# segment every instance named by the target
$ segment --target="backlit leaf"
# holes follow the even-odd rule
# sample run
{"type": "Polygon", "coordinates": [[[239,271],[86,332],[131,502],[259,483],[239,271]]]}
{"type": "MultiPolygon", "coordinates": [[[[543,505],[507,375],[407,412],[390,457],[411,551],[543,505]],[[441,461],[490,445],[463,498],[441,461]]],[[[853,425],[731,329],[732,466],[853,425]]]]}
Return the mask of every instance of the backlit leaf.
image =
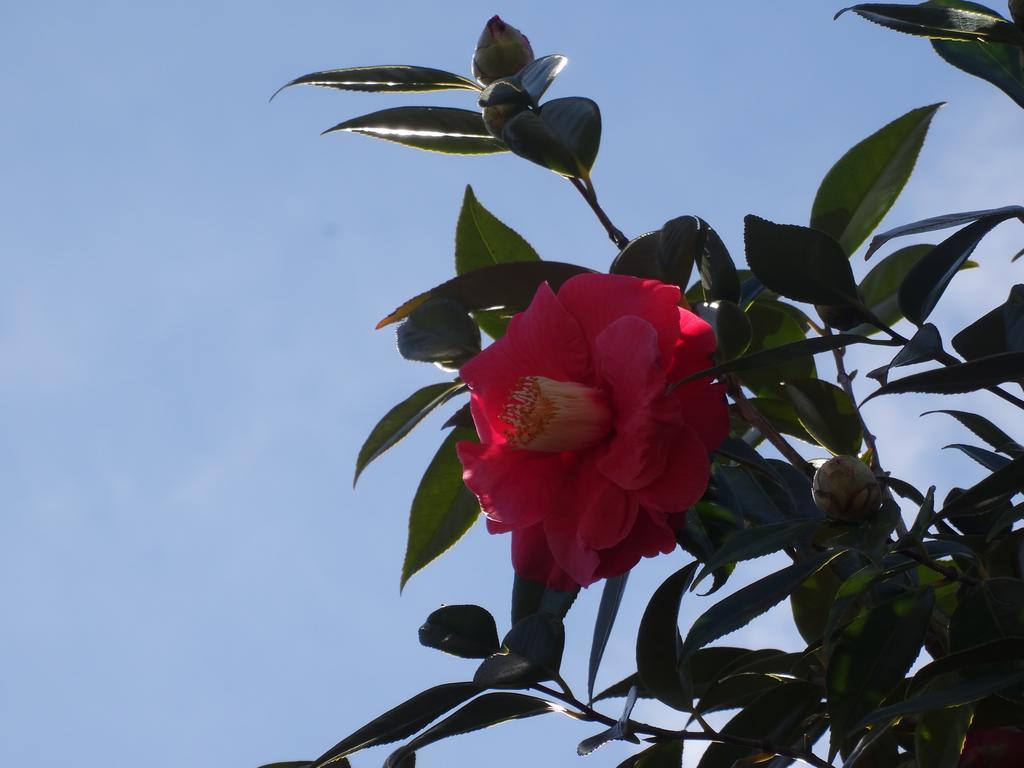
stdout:
{"type": "Polygon", "coordinates": [[[295,79],[283,86],[274,95],[287,88],[298,85],[310,85],[350,91],[406,93],[413,92],[426,92],[456,89],[479,91],[480,87],[476,82],[457,74],[431,68],[406,65],[380,65],[328,70],[308,74],[295,79]]]}
{"type": "Polygon", "coordinates": [[[414,148],[448,154],[478,155],[505,152],[509,149],[490,135],[479,112],[455,108],[410,106],[386,109],[345,121],[325,131],[324,134],[339,132],[352,132],[390,141],[414,148]]]}
{"type": "Polygon", "coordinates": [[[1024,48],[1024,32],[991,10],[965,10],[926,5],[912,5],[881,3],[867,3],[840,10],[836,17],[850,10],[873,22],[904,33],[936,39],[1006,43],[1024,48]]]}

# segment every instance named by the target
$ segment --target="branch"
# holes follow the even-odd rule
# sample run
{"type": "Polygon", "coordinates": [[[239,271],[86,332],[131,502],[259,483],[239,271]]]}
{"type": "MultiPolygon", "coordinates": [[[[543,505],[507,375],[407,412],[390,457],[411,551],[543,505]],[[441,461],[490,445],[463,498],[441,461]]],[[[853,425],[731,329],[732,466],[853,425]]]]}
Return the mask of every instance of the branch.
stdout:
{"type": "Polygon", "coordinates": [[[613,223],[597,201],[596,192],[591,182],[585,182],[576,177],[570,177],[570,181],[585,199],[605,229],[612,242],[621,250],[628,244],[629,240],[613,223]]]}
{"type": "Polygon", "coordinates": [[[815,471],[813,466],[802,457],[746,397],[738,383],[730,379],[728,383],[728,390],[739,410],[744,420],[763,434],[766,439],[794,466],[809,477],[813,477],[815,471]]]}

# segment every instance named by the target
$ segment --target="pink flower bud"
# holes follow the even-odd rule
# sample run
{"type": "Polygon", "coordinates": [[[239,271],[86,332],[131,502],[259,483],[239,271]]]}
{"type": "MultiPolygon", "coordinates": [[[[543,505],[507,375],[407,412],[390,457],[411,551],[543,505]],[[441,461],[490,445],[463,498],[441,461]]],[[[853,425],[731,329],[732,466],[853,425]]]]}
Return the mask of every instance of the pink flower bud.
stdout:
{"type": "Polygon", "coordinates": [[[813,478],[812,491],[815,503],[830,518],[848,521],[857,521],[866,519],[875,513],[881,505],[882,498],[880,486],[871,469],[856,457],[847,455],[840,455],[827,461],[818,468],[813,478]]]}
{"type": "Polygon", "coordinates": [[[487,85],[497,79],[514,75],[534,60],[534,54],[529,41],[519,30],[506,23],[495,14],[487,23],[478,41],[472,64],[472,72],[480,83],[487,85]]]}

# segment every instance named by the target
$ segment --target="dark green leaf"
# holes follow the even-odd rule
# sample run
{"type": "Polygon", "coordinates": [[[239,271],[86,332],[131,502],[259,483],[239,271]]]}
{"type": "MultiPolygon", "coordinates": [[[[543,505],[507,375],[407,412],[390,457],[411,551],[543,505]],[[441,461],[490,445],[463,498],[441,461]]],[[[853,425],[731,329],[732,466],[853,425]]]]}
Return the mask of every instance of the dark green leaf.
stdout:
{"type": "MultiPolygon", "coordinates": [[[[737,714],[721,729],[721,733],[768,743],[777,743],[789,746],[800,740],[805,720],[818,709],[822,696],[820,686],[802,681],[794,681],[765,692],[737,714]]],[[[757,750],[732,744],[712,743],[701,758],[697,768],[732,768],[737,762],[758,754],[757,750]]]]}
{"type": "Polygon", "coordinates": [[[520,103],[526,106],[537,106],[541,98],[555,78],[569,62],[567,58],[557,53],[536,59],[514,75],[495,80],[481,94],[478,104],[482,107],[511,103],[520,103]]]}
{"type": "MultiPolygon", "coordinates": [[[[804,340],[806,331],[799,321],[781,304],[758,301],[747,309],[753,335],[745,356],[804,340]]],[[[759,395],[781,394],[781,382],[797,379],[812,378],[816,375],[813,357],[807,355],[779,363],[744,371],[740,377],[743,383],[759,395]]]]}
{"type": "Polygon", "coordinates": [[[393,408],[378,422],[364,443],[358,455],[353,483],[354,486],[361,473],[370,463],[396,444],[422,421],[432,411],[465,390],[465,386],[460,382],[443,382],[421,388],[404,401],[393,408]]]}
{"type": "Polygon", "coordinates": [[[983,466],[991,471],[1000,469],[1009,463],[1010,459],[1000,454],[974,446],[962,444],[953,444],[944,446],[944,449],[957,449],[976,461],[983,466]]]}
{"type": "Polygon", "coordinates": [[[581,742],[577,748],[577,755],[586,756],[610,741],[623,740],[636,744],[641,742],[631,731],[629,718],[636,701],[639,689],[634,685],[628,692],[622,715],[614,725],[602,732],[581,742]]]}
{"type": "Polygon", "coordinates": [[[937,410],[925,412],[921,415],[926,415],[938,413],[949,415],[956,419],[974,434],[995,449],[1013,455],[1024,451],[1009,435],[986,418],[973,413],[956,410],[937,410]]]}
{"type": "Polygon", "coordinates": [[[665,276],[659,262],[661,231],[656,231],[643,234],[629,241],[612,262],[609,272],[613,274],[620,274],[649,279],[663,280],[665,276]]]}
{"type": "Polygon", "coordinates": [[[640,681],[644,688],[664,703],[681,711],[689,711],[692,704],[692,691],[688,690],[679,674],[680,644],[678,617],[682,597],[693,579],[698,563],[691,563],[678,571],[663,583],[653,595],[645,611],[638,630],[636,650],[637,668],[640,681]]]}
{"type": "Polygon", "coordinates": [[[970,588],[962,595],[957,608],[950,620],[950,646],[953,651],[960,651],[1003,638],[1024,638],[1024,580],[1002,577],[984,581],[970,588]]]}
{"type": "Polygon", "coordinates": [[[882,3],[866,3],[841,10],[836,17],[847,11],[853,11],[868,20],[892,29],[909,34],[943,40],[960,40],[1011,44],[1019,47],[1024,46],[1024,32],[992,11],[963,10],[925,5],[909,5],[882,3]]]}
{"type": "Polygon", "coordinates": [[[683,750],[683,741],[670,741],[655,744],[636,755],[631,756],[617,766],[617,768],[680,768],[683,750]]]}
{"type": "Polygon", "coordinates": [[[873,710],[895,689],[919,654],[934,606],[934,592],[928,589],[905,593],[880,604],[847,625],[837,640],[828,664],[827,679],[829,710],[832,732],[831,756],[835,754],[841,742],[854,731],[857,723],[864,715],[873,710]]]}
{"type": "Polygon", "coordinates": [[[399,763],[410,754],[424,747],[448,737],[467,733],[502,723],[552,712],[565,712],[564,708],[539,698],[518,693],[498,692],[483,695],[463,707],[391,754],[384,763],[384,768],[397,768],[399,763]]]}
{"type": "Polygon", "coordinates": [[[516,115],[507,122],[502,130],[502,139],[511,151],[518,155],[564,176],[586,179],[598,153],[601,131],[601,120],[598,106],[592,100],[580,97],[570,97],[548,101],[538,111],[526,110],[516,115]]]}
{"type": "Polygon", "coordinates": [[[812,209],[810,226],[828,234],[838,241],[847,254],[852,254],[874,230],[895,201],[909,178],[925,138],[931,119],[942,104],[935,104],[913,110],[887,125],[852,148],[833,166],[820,185],[812,209]]]}
{"type": "Polygon", "coordinates": [[[715,356],[716,360],[730,360],[745,352],[752,338],[752,330],[746,314],[736,303],[725,300],[709,303],[700,303],[693,306],[693,311],[711,326],[715,334],[717,345],[715,356]]]}
{"type": "Polygon", "coordinates": [[[422,645],[465,658],[484,658],[498,651],[500,647],[495,621],[489,612],[480,606],[472,605],[449,605],[438,609],[431,613],[419,630],[419,640],[422,645]]]}
{"type": "Polygon", "coordinates": [[[738,273],[726,246],[716,231],[702,219],[698,219],[700,230],[704,234],[703,242],[696,255],[696,261],[706,302],[725,300],[736,303],[740,302],[741,291],[738,273]]]}
{"type": "Polygon", "coordinates": [[[462,305],[450,298],[441,296],[432,298],[416,307],[398,328],[396,333],[398,349],[403,358],[413,361],[435,363],[447,370],[456,370],[481,350],[481,337],[479,328],[462,305]]]}
{"type": "Polygon", "coordinates": [[[932,323],[926,323],[921,326],[910,340],[894,357],[888,364],[870,372],[866,375],[883,385],[887,383],[888,376],[892,368],[907,366],[929,361],[935,359],[937,355],[943,351],[942,342],[938,329],[932,323]]]}
{"type": "Polygon", "coordinates": [[[515,574],[513,582],[511,613],[511,620],[513,625],[530,615],[541,612],[547,613],[560,619],[564,619],[579,593],[579,589],[567,592],[550,589],[543,584],[526,579],[515,574]]]}
{"type": "Polygon", "coordinates": [[[995,355],[968,362],[911,375],[888,383],[871,394],[864,402],[880,395],[913,392],[941,394],[953,394],[973,391],[1024,378],[1024,351],[995,355]]]}
{"type": "MultiPolygon", "coordinates": [[[[935,247],[929,244],[918,244],[902,248],[885,257],[872,268],[861,282],[859,288],[863,302],[870,312],[885,325],[892,326],[904,317],[899,307],[897,294],[899,287],[912,267],[935,247]]],[[[880,330],[869,324],[863,324],[850,331],[855,334],[874,334],[880,330]]]]}
{"type": "Polygon", "coordinates": [[[931,768],[957,768],[967,733],[973,718],[973,707],[967,706],[928,711],[921,715],[915,730],[915,758],[919,765],[925,765],[931,768]]]}
{"type": "Polygon", "coordinates": [[[508,151],[507,147],[490,135],[479,112],[454,108],[409,106],[386,109],[345,121],[323,132],[327,134],[340,131],[357,133],[394,142],[415,148],[449,154],[477,155],[498,153],[508,151]]]}
{"type": "Polygon", "coordinates": [[[851,334],[830,334],[832,335],[808,338],[749,353],[728,362],[697,372],[676,383],[673,387],[698,378],[709,377],[719,377],[725,374],[773,366],[792,361],[807,358],[816,354],[862,343],[883,346],[895,346],[891,340],[874,340],[851,334]]]}
{"type": "Polygon", "coordinates": [[[452,415],[442,426],[442,429],[448,429],[458,427],[469,429],[475,429],[475,425],[473,420],[469,403],[466,402],[458,409],[452,415]]]}
{"type": "Polygon", "coordinates": [[[867,259],[884,244],[893,238],[950,228],[956,226],[984,219],[997,218],[1001,221],[1016,217],[1024,223],[1024,206],[1013,205],[995,209],[990,209],[950,214],[930,218],[894,228],[876,236],[872,240],[865,257],[867,259]]]}
{"type": "Polygon", "coordinates": [[[798,519],[784,522],[751,527],[732,534],[710,560],[704,564],[691,586],[692,591],[711,572],[727,564],[739,562],[764,556],[780,550],[788,546],[793,546],[807,538],[820,522],[818,519],[807,520],[798,519]]]}
{"type": "Polygon", "coordinates": [[[783,600],[802,582],[837,556],[840,552],[825,552],[815,557],[796,563],[757,581],[741,589],[720,601],[703,613],[693,624],[684,642],[680,656],[685,658],[698,649],[745,625],[783,600]]]}
{"type": "Polygon", "coordinates": [[[790,597],[790,605],[797,630],[809,647],[823,641],[830,612],[840,587],[840,581],[830,568],[823,568],[810,576],[795,588],[790,597]]]}
{"type": "Polygon", "coordinates": [[[821,445],[834,454],[858,454],[862,441],[862,432],[860,420],[852,402],[845,392],[834,385],[819,379],[786,382],[782,392],[792,404],[802,425],[821,445]]]}
{"type": "MultiPolygon", "coordinates": [[[[287,761],[263,765],[259,768],[307,768],[313,765],[313,761],[287,761]]],[[[343,759],[336,764],[339,768],[348,768],[349,764],[347,760],[343,759]]]]}
{"type": "Polygon", "coordinates": [[[595,624],[588,668],[588,700],[593,701],[594,687],[598,670],[620,606],[628,578],[628,571],[618,576],[607,579],[604,586],[595,624]]]}
{"type": "Polygon", "coordinates": [[[545,281],[556,291],[566,280],[575,275],[592,271],[576,265],[548,261],[499,264],[465,273],[435,287],[407,301],[377,324],[378,329],[407,317],[412,310],[432,297],[443,296],[454,299],[470,311],[501,308],[516,312],[525,309],[533,298],[539,285],[545,281]]]}
{"type": "Polygon", "coordinates": [[[831,305],[845,305],[857,302],[857,287],[846,255],[841,246],[830,236],[813,229],[791,225],[780,225],[749,214],[744,218],[746,251],[749,266],[765,286],[788,298],[809,303],[831,305]]]}
{"type": "Polygon", "coordinates": [[[965,358],[969,360],[1005,352],[1024,352],[1024,285],[1017,285],[1012,288],[1007,301],[987,313],[956,335],[952,340],[953,347],[965,358]]]}
{"type": "MultiPolygon", "coordinates": [[[[1002,90],[1020,106],[1024,108],[1024,68],[1020,61],[1020,48],[1010,45],[988,42],[936,41],[932,42],[933,48],[939,56],[949,63],[973,75],[986,80],[1002,90]]],[[[956,0],[931,0],[932,5],[991,13],[987,8],[978,4],[956,0]]]]}
{"type": "Polygon", "coordinates": [[[519,621],[504,638],[501,649],[483,661],[474,676],[474,682],[486,688],[525,688],[542,681],[553,679],[557,676],[564,648],[565,634],[561,620],[547,613],[535,613],[519,621]]]}
{"type": "Polygon", "coordinates": [[[960,514],[972,507],[985,506],[1005,495],[1013,494],[1024,490],[1024,456],[1018,456],[1005,466],[991,474],[951,501],[944,505],[941,513],[943,517],[960,514]]]}
{"type": "Polygon", "coordinates": [[[739,513],[741,517],[758,525],[782,522],[792,517],[792,499],[781,480],[777,483],[744,467],[731,467],[718,465],[714,469],[717,495],[726,507],[739,513]]]}
{"type": "Polygon", "coordinates": [[[994,666],[1003,669],[1018,668],[1024,660],[1024,645],[1015,638],[1005,637],[1000,639],[985,642],[952,652],[931,662],[920,669],[914,676],[910,692],[915,693],[930,688],[934,682],[956,675],[963,678],[977,677],[980,671],[990,671],[994,666]]]}
{"type": "Polygon", "coordinates": [[[330,749],[314,762],[314,768],[320,768],[329,764],[337,767],[345,756],[366,748],[406,738],[420,730],[438,717],[481,692],[481,688],[473,683],[450,683],[431,688],[415,696],[378,717],[330,749]]]}
{"type": "Polygon", "coordinates": [[[851,611],[860,600],[865,596],[866,592],[884,573],[874,564],[869,564],[858,570],[844,580],[835,592],[821,634],[822,643],[826,653],[830,653],[833,638],[836,632],[847,620],[851,611]]]}
{"type": "Polygon", "coordinates": [[[749,399],[750,404],[754,406],[777,430],[786,435],[794,437],[812,445],[817,445],[817,441],[809,434],[800,422],[795,410],[791,403],[779,399],[758,397],[749,399]]]}
{"type": "Polygon", "coordinates": [[[455,450],[456,443],[463,440],[477,440],[474,431],[456,428],[443,442],[425,472],[414,497],[410,513],[408,542],[402,569],[401,586],[405,585],[410,577],[453,546],[468,531],[479,515],[479,506],[475,497],[465,486],[462,479],[462,467],[455,450]]]}
{"type": "Polygon", "coordinates": [[[731,675],[713,683],[697,703],[695,710],[703,715],[718,711],[732,709],[741,709],[767,690],[777,687],[783,683],[785,678],[781,676],[757,672],[746,672],[731,675]]]}
{"type": "Polygon", "coordinates": [[[681,216],[665,223],[659,233],[656,257],[661,272],[666,278],[665,282],[669,282],[678,286],[685,291],[698,255],[704,248],[708,230],[706,222],[694,216],[681,216]]]}
{"type": "Polygon", "coordinates": [[[431,68],[405,65],[381,65],[339,69],[317,72],[301,76],[283,86],[274,95],[287,88],[297,85],[312,85],[350,91],[403,93],[424,92],[459,89],[480,91],[480,85],[460,75],[431,68]]]}
{"type": "Polygon", "coordinates": [[[910,269],[898,291],[898,302],[903,315],[913,323],[920,325],[925,321],[938,302],[949,283],[973,252],[982,239],[1007,217],[992,215],[968,225],[936,246],[910,269]]]}

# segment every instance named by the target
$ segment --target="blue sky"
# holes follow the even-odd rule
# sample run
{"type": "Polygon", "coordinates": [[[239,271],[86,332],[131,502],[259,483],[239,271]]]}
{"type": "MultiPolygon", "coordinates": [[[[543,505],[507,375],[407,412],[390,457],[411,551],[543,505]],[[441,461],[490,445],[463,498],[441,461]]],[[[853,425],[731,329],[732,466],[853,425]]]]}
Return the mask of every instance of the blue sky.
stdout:
{"type": "MultiPolygon", "coordinates": [[[[440,603],[482,603],[507,627],[508,541],[475,528],[464,542],[397,594],[409,500],[439,435],[437,418],[350,484],[354,459],[365,434],[392,404],[442,373],[398,358],[390,331],[373,331],[373,323],[402,300],[451,276],[454,223],[465,185],[548,258],[605,269],[615,252],[572,188],[558,177],[512,156],[449,159],[355,136],[318,137],[320,131],[348,117],[403,102],[472,106],[464,92],[396,98],[297,89],[266,102],[281,83],[318,68],[412,62],[466,73],[478,31],[495,11],[528,33],[538,53],[564,52],[571,60],[550,95],[587,95],[601,103],[605,130],[594,181],[615,224],[633,236],[686,212],[706,217],[740,258],[743,214],[805,224],[818,181],[847,147],[911,108],[945,100],[911,183],[886,223],[1024,200],[1020,110],[999,92],[942,64],[924,42],[889,33],[852,17],[830,20],[839,3],[785,1],[759,4],[620,3],[414,4],[182,2],[174,5],[98,2],[19,3],[4,10],[0,46],[4,117],[0,124],[0,598],[5,614],[0,711],[0,765],[55,765],[69,753],[84,768],[254,766],[274,760],[311,758],[369,718],[427,686],[472,675],[472,665],[417,646],[416,628],[440,603]]],[[[915,481],[970,482],[977,470],[939,447],[965,437],[948,424],[913,418],[930,405],[907,398],[868,405],[889,467],[915,481]]],[[[424,767],[486,757],[489,765],[576,765],[575,744],[593,730],[576,722],[537,719],[434,747],[420,756],[424,767]]],[[[966,275],[940,305],[947,335],[1005,298],[1022,233],[1007,223],[977,252],[983,268],[966,275]]],[[[632,582],[602,681],[631,672],[632,638],[648,594],[683,558],[644,562],[632,582]]],[[[570,615],[567,677],[581,686],[598,591],[591,589],[570,615]]],[[[795,645],[784,608],[728,640],[795,645]]],[[[629,751],[612,745],[587,760],[612,766],[629,751]]],[[[684,622],[711,603],[695,599],[684,608],[684,622]]],[[[373,766],[384,754],[368,754],[353,763],[373,766]]]]}

